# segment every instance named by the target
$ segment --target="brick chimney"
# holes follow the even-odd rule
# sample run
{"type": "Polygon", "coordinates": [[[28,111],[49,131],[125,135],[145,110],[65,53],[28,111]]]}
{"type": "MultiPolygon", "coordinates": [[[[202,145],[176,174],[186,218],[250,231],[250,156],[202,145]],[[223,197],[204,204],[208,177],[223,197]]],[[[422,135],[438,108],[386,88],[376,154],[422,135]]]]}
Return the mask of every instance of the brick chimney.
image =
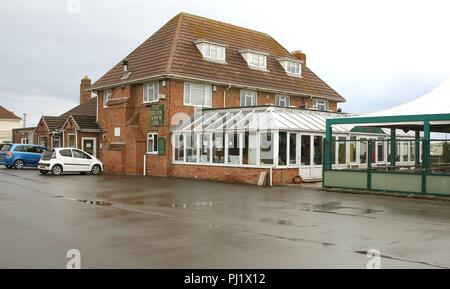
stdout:
{"type": "Polygon", "coordinates": [[[303,61],[303,64],[307,65],[306,64],[306,54],[304,53],[300,50],[296,50],[291,53],[294,57],[301,61],[303,61]]]}
{"type": "Polygon", "coordinates": [[[85,103],[91,99],[91,91],[86,90],[91,84],[91,80],[87,77],[89,76],[85,76],[81,79],[80,88],[80,104],[81,104],[85,103]]]}

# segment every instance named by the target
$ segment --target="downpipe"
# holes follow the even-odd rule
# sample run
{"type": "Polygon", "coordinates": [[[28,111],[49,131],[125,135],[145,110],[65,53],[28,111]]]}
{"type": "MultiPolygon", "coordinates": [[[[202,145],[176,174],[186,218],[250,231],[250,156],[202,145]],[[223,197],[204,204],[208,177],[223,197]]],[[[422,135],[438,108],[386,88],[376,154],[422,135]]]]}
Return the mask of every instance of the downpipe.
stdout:
{"type": "Polygon", "coordinates": [[[143,176],[146,176],[147,172],[147,154],[144,154],[143,161],[143,176]]]}

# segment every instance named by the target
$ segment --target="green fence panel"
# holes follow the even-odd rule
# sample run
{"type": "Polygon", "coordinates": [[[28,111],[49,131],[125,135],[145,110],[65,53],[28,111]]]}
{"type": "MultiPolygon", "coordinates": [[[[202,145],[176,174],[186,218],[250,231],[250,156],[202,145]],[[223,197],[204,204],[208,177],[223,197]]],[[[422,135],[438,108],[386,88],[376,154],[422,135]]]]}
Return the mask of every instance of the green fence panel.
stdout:
{"type": "Polygon", "coordinates": [[[324,186],[327,187],[343,188],[356,189],[367,189],[367,174],[365,171],[361,171],[325,170],[324,173],[324,186]]]}
{"type": "Polygon", "coordinates": [[[399,192],[412,193],[419,193],[422,191],[421,184],[422,179],[420,174],[394,173],[379,173],[373,172],[371,177],[372,185],[372,190],[383,191],[399,192]]]}
{"type": "Polygon", "coordinates": [[[450,176],[442,175],[443,176],[437,175],[429,175],[431,176],[427,176],[427,193],[430,194],[439,194],[450,195],[450,176]]]}

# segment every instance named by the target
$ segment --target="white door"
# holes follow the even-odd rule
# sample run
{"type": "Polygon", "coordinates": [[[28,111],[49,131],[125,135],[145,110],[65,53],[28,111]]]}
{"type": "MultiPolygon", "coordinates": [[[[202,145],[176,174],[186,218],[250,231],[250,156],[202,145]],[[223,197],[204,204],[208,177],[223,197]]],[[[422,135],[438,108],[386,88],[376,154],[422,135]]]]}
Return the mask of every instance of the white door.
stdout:
{"type": "Polygon", "coordinates": [[[307,134],[301,134],[300,137],[300,176],[304,179],[312,179],[312,167],[311,162],[312,164],[311,155],[312,157],[311,144],[311,135],[307,134]]]}
{"type": "Polygon", "coordinates": [[[77,168],[76,160],[73,158],[71,149],[62,149],[60,150],[59,151],[59,158],[61,159],[63,166],[63,171],[75,171],[77,168]]]}
{"type": "Polygon", "coordinates": [[[312,135],[312,178],[315,179],[320,179],[322,178],[323,168],[324,155],[323,151],[324,145],[324,135],[312,135]]]}
{"type": "Polygon", "coordinates": [[[76,166],[76,170],[79,171],[90,171],[90,167],[92,162],[92,157],[84,152],[76,149],[72,149],[74,159],[75,159],[76,166]]]}
{"type": "Polygon", "coordinates": [[[324,136],[319,134],[301,134],[300,139],[300,174],[303,179],[322,179],[323,157],[323,144],[324,136]]]}

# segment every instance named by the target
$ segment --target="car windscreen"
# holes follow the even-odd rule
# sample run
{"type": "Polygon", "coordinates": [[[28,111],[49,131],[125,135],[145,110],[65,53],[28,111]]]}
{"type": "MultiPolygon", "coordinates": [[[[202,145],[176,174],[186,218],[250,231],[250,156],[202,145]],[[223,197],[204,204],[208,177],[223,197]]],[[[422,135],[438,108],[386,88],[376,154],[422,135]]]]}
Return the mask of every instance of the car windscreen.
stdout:
{"type": "Polygon", "coordinates": [[[0,151],[10,151],[10,150],[12,146],[11,144],[4,144],[2,148],[1,147],[0,151]]]}
{"type": "Polygon", "coordinates": [[[42,160],[50,160],[55,152],[54,150],[48,150],[44,152],[42,156],[42,160]]]}

